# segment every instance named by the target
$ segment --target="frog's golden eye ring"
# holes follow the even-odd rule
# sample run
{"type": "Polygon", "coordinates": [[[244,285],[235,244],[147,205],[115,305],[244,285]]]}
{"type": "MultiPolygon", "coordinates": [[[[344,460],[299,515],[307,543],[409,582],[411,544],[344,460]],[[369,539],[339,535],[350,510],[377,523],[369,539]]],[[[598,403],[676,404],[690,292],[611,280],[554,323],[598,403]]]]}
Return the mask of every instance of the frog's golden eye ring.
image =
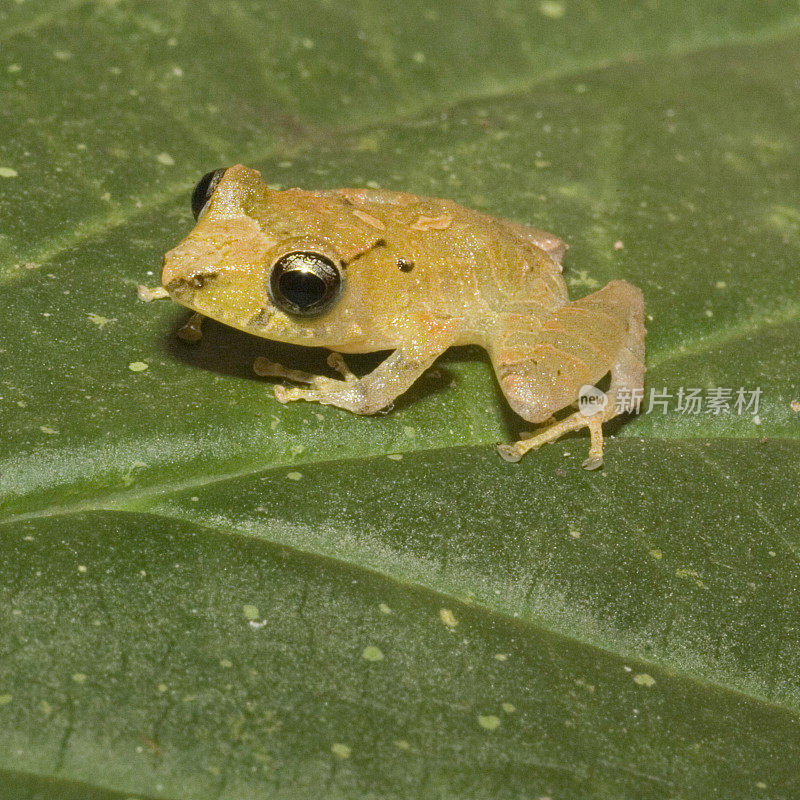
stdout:
{"type": "Polygon", "coordinates": [[[191,206],[194,218],[197,220],[206,204],[225,173],[226,169],[222,168],[207,172],[199,181],[194,188],[191,199],[191,206]]]}
{"type": "Polygon", "coordinates": [[[330,308],[340,295],[342,286],[341,274],[333,261],[327,257],[315,252],[294,251],[284,255],[276,261],[270,273],[268,288],[270,298],[274,305],[292,315],[311,316],[323,313],[330,308]]]}

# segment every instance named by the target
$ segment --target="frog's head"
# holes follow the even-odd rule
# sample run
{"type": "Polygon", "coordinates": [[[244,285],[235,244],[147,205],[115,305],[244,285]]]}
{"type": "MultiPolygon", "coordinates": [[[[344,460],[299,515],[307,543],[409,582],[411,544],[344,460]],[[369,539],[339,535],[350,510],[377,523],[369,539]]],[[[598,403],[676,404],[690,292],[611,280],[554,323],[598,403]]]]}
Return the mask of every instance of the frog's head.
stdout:
{"type": "Polygon", "coordinates": [[[206,316],[251,333],[289,343],[339,347],[354,350],[393,346],[391,341],[382,341],[374,317],[383,315],[373,307],[375,272],[382,265],[378,251],[388,248],[379,231],[354,216],[345,199],[333,192],[310,192],[297,189],[271,191],[256,170],[239,165],[205,174],[192,194],[192,208],[197,224],[187,237],[163,257],[162,284],[174,300],[206,316]]]}

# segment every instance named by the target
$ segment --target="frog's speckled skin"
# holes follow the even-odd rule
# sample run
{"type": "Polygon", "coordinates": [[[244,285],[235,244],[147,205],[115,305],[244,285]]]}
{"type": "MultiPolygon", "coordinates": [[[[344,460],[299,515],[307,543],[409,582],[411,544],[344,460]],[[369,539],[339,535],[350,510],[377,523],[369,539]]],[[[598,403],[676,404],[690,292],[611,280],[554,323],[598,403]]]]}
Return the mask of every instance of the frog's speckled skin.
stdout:
{"type": "Polygon", "coordinates": [[[331,362],[344,376],[343,381],[305,374],[259,359],[258,373],[287,377],[310,385],[309,389],[274,387],[279,401],[308,399],[369,415],[383,408],[401,394],[451,345],[474,343],[488,350],[502,389],[513,409],[529,422],[547,422],[554,413],[576,402],[581,385],[597,383],[610,370],[611,383],[606,411],[587,417],[577,412],[549,425],[532,438],[499,449],[509,461],[571,430],[589,426],[593,444],[585,466],[592,469],[602,463],[602,423],[614,416],[618,389],[641,389],[644,371],[643,299],[639,288],[618,280],[589,296],[570,303],[559,265],[566,246],[552,235],[464,208],[452,201],[383,190],[340,189],[327,191],[269,190],[258,172],[239,165],[227,169],[190,235],[164,256],[162,283],[173,299],[201,314],[255,335],[288,343],[327,347],[344,354],[390,349],[394,351],[376,370],[358,380],[335,355],[331,362]],[[334,307],[317,317],[291,316],[270,303],[267,287],[271,267],[283,254],[298,250],[321,253],[340,267],[344,288],[334,307]]]}

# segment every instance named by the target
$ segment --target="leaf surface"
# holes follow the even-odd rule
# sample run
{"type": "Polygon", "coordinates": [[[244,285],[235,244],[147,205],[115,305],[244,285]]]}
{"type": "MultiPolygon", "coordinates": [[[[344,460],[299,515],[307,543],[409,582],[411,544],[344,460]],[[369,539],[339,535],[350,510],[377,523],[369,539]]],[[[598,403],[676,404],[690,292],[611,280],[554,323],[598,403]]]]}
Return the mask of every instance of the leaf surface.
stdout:
{"type": "MultiPolygon", "coordinates": [[[[800,182],[796,133],[800,119],[800,15],[794,2],[730,3],[720,16],[711,4],[592,2],[387,4],[208,3],[198,4],[21,3],[0,11],[0,284],[6,313],[0,336],[0,767],[10,796],[216,798],[274,797],[789,798],[800,796],[800,568],[800,416],[791,403],[800,399],[800,182]],[[174,337],[187,314],[170,303],[141,304],[134,287],[156,283],[160,256],[190,229],[189,192],[202,172],[239,161],[258,168],[275,186],[379,186],[437,196],[558,233],[570,243],[564,271],[573,298],[622,277],[643,288],[648,316],[648,386],[667,401],[611,426],[604,471],[583,472],[588,437],[578,434],[507,465],[492,446],[527,429],[507,408],[482,351],[452,349],[385,415],[366,418],[311,404],[279,405],[251,367],[258,354],[310,371],[324,370],[325,352],[270,344],[210,322],[200,345],[188,346],[174,337]],[[760,391],[758,410],[680,413],[680,389],[760,391]]],[[[351,358],[355,371],[367,371],[381,356],[351,358]]]]}

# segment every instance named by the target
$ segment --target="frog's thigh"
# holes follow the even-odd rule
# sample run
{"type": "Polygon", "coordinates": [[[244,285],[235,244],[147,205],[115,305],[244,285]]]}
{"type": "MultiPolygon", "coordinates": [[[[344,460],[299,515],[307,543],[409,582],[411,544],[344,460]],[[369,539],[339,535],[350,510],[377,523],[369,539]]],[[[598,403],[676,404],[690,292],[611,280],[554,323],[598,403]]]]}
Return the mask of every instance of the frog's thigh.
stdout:
{"type": "Polygon", "coordinates": [[[532,421],[544,421],[549,414],[576,400],[578,391],[583,383],[594,383],[610,371],[611,379],[605,411],[589,416],[576,412],[544,428],[534,436],[511,445],[498,445],[499,454],[508,461],[517,461],[529,450],[555,440],[568,432],[588,426],[591,436],[589,456],[583,464],[586,469],[596,469],[603,464],[602,423],[617,414],[617,391],[623,387],[633,390],[641,388],[644,374],[644,347],[643,300],[640,290],[623,281],[614,281],[594,294],[560,308],[542,327],[541,340],[532,359],[521,363],[496,366],[510,404],[522,416],[532,421]]]}
{"type": "Polygon", "coordinates": [[[643,302],[640,290],[624,281],[614,281],[595,293],[561,307],[544,322],[537,339],[526,352],[514,346],[515,331],[505,331],[503,338],[507,344],[499,348],[493,359],[500,386],[513,409],[527,421],[543,422],[560,409],[576,401],[581,387],[586,384],[594,384],[610,371],[611,381],[606,419],[613,414],[617,390],[621,387],[636,389],[642,386],[644,371],[644,345],[643,302]]]}

